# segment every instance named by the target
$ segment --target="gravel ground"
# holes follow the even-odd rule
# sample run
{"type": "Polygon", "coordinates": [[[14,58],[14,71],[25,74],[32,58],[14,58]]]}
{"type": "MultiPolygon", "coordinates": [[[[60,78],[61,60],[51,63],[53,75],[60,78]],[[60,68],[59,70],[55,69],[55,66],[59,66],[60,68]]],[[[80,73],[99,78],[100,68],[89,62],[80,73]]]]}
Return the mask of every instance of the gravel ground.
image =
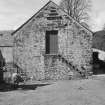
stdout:
{"type": "Polygon", "coordinates": [[[105,105],[105,77],[101,76],[102,77],[96,77],[94,76],[93,78],[81,80],[75,80],[59,81],[52,83],[50,84],[52,85],[39,85],[37,88],[35,85],[38,85],[36,84],[32,84],[32,87],[36,87],[34,88],[31,88],[31,85],[27,88],[26,89],[24,88],[16,90],[1,92],[0,93],[0,105],[105,105]]]}

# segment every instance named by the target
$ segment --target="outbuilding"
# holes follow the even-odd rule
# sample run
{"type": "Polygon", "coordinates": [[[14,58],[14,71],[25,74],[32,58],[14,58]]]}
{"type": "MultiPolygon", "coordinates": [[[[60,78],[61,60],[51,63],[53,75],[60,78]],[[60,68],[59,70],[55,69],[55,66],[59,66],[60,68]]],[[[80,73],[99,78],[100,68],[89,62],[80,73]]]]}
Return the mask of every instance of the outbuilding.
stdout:
{"type": "Polygon", "coordinates": [[[46,79],[50,80],[51,79],[56,80],[65,79],[69,79],[69,75],[68,77],[69,72],[74,71],[73,75],[76,75],[76,72],[82,72],[82,71],[87,73],[91,71],[92,69],[92,64],[91,66],[92,58],[92,33],[90,30],[83,26],[78,22],[70,16],[56,4],[54,2],[50,1],[34,15],[27,21],[11,34],[15,37],[14,38],[13,59],[15,64],[16,64],[25,72],[26,72],[29,77],[34,77],[34,79],[39,80],[46,79]]]}

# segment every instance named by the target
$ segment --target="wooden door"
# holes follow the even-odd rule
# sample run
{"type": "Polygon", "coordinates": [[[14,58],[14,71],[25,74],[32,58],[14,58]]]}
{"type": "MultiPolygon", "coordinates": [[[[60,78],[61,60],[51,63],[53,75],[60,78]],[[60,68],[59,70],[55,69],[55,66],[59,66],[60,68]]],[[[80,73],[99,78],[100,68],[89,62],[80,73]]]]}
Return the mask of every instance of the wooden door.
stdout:
{"type": "Polygon", "coordinates": [[[58,52],[58,31],[52,30],[54,31],[47,31],[46,34],[46,54],[57,54],[58,52]]]}

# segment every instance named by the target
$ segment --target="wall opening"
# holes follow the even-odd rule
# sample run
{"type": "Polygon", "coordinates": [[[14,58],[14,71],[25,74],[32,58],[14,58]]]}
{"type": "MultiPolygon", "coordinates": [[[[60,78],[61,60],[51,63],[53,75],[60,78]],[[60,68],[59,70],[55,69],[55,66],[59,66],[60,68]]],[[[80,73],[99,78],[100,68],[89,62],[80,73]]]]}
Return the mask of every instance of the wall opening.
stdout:
{"type": "Polygon", "coordinates": [[[58,31],[56,30],[52,30],[50,31],[46,31],[46,54],[57,54],[58,52],[58,31]]]}
{"type": "Polygon", "coordinates": [[[96,75],[101,74],[105,74],[105,62],[99,59],[99,52],[93,52],[93,74],[96,75]]]}

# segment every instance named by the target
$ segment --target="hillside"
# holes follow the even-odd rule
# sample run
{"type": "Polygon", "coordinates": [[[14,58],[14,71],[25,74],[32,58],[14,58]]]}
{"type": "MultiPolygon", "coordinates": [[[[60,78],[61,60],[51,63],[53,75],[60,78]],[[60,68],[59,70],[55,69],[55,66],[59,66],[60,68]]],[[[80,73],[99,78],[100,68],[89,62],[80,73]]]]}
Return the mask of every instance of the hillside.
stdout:
{"type": "Polygon", "coordinates": [[[93,48],[98,49],[104,51],[105,51],[105,31],[98,31],[97,33],[96,31],[93,35],[93,48]]]}

